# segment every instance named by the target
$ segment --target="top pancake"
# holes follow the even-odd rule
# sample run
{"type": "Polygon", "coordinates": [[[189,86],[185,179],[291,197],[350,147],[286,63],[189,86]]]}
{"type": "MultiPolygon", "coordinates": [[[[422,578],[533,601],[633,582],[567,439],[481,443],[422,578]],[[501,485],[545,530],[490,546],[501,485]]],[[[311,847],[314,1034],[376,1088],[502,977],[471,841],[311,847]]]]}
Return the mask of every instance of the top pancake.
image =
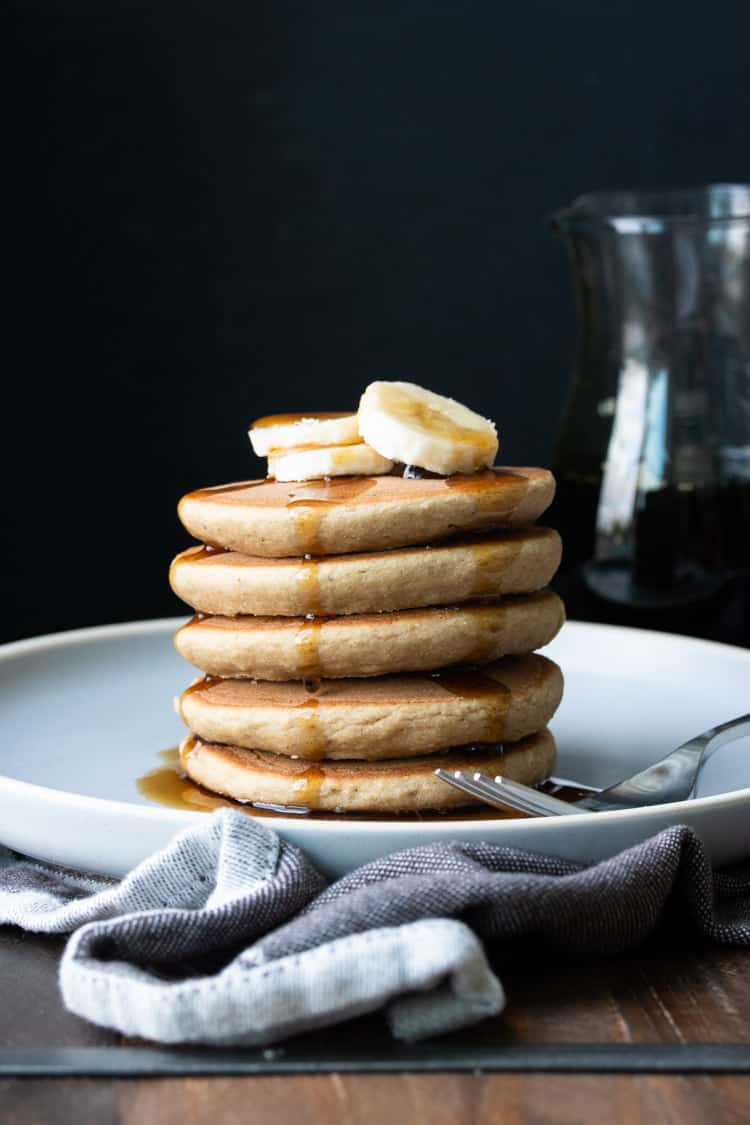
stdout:
{"type": "Polygon", "coordinates": [[[556,488],[551,472],[540,468],[494,468],[483,472],[442,478],[410,479],[399,476],[353,477],[285,484],[274,480],[251,481],[198,490],[183,497],[178,506],[178,515],[188,532],[201,541],[245,554],[263,557],[339,554],[392,548],[433,541],[456,533],[526,525],[535,521],[551,503],[556,488]]]}

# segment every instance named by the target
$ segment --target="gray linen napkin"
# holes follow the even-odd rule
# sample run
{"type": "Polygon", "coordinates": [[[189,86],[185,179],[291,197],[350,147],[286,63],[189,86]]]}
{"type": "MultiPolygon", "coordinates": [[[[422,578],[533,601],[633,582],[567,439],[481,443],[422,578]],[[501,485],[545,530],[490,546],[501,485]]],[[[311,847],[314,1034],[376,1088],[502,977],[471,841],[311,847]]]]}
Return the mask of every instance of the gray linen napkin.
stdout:
{"type": "Polygon", "coordinates": [[[39,864],[0,849],[0,921],[38,932],[71,933],[60,966],[60,985],[68,1009],[99,1025],[164,1043],[271,1044],[299,1032],[384,1008],[394,1035],[408,1040],[443,1033],[503,1010],[504,994],[483,950],[538,947],[573,954],[611,954],[640,944],[669,918],[718,943],[750,945],[750,868],[727,875],[712,874],[701,842],[687,826],[671,828],[609,860],[586,868],[558,859],[489,844],[440,843],[400,852],[362,867],[329,887],[303,854],[262,823],[234,810],[220,809],[180,835],[119,882],[39,864]]]}

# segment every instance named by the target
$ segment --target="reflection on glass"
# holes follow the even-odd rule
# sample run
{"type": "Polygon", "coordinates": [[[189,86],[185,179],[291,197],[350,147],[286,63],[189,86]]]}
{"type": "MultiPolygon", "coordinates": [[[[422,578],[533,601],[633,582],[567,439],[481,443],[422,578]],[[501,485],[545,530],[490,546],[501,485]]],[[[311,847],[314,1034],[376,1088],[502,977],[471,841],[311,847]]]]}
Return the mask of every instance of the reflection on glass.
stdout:
{"type": "Polygon", "coordinates": [[[605,598],[642,605],[665,605],[704,598],[721,586],[732,566],[750,566],[750,526],[746,518],[750,494],[750,185],[716,185],[695,191],[658,193],[604,193],[585,196],[554,219],[569,252],[578,301],[580,332],[575,379],[560,437],[556,468],[559,490],[558,514],[568,556],[585,563],[589,584],[605,598]]]}

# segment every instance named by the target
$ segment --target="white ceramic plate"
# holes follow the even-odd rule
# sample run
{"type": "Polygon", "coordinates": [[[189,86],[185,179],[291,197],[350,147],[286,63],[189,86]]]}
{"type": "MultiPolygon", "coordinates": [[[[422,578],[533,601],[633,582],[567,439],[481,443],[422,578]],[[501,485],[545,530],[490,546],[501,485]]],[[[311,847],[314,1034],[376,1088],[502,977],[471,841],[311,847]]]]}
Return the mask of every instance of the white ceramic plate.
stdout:
{"type": "MultiPolygon", "coordinates": [[[[177,744],[184,729],[172,710],[172,699],[189,681],[193,672],[173,651],[171,636],[182,618],[88,629],[32,639],[0,647],[0,842],[31,856],[113,875],[122,874],[203,814],[157,806],[139,795],[135,779],[159,765],[158,752],[177,744]]],[[[545,651],[564,668],[566,696],[552,726],[559,745],[558,775],[606,787],[653,761],[689,737],[715,724],[750,710],[750,651],[671,635],[571,622],[545,651]]],[[[696,800],[623,812],[541,819],[420,822],[312,820],[293,816],[264,821],[286,838],[300,845],[328,875],[338,875],[383,854],[438,839],[487,840],[582,860],[601,859],[673,823],[688,823],[700,833],[717,865],[747,856],[750,846],[750,738],[719,751],[706,765],[696,800]]]]}

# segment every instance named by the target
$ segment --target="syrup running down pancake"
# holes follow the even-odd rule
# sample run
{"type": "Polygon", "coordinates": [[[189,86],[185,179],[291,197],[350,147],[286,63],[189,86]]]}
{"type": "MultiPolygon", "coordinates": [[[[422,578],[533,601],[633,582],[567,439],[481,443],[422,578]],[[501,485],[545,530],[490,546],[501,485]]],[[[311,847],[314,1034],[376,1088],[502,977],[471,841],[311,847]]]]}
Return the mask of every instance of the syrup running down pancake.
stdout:
{"type": "Polygon", "coordinates": [[[205,677],[194,682],[180,697],[180,713],[187,726],[203,739],[314,760],[325,758],[375,760],[419,755],[466,743],[514,741],[546,726],[562,698],[562,676],[557,665],[538,653],[504,658],[477,671],[446,671],[430,674],[401,674],[359,679],[323,680],[314,695],[300,681],[280,683],[205,677]]]}
{"type": "Polygon", "coordinates": [[[200,612],[219,615],[302,616],[309,614],[365,614],[435,605],[460,603],[477,598],[534,592],[544,587],[554,574],[560,561],[561,545],[557,531],[534,527],[452,539],[442,543],[361,554],[277,559],[260,558],[214,548],[194,547],[182,552],[172,563],[170,581],[176,594],[200,612]]]}
{"type": "Polygon", "coordinates": [[[177,511],[187,531],[200,541],[254,556],[271,557],[335,554],[388,549],[436,540],[463,531],[476,531],[534,523],[553,500],[555,484],[551,473],[541,468],[495,468],[476,473],[443,478],[411,479],[389,475],[338,478],[292,484],[271,480],[249,481],[197,490],[182,497],[177,511]]]}
{"type": "Polygon", "coordinates": [[[402,610],[391,613],[338,616],[281,617],[267,616],[196,616],[175,635],[175,647],[184,658],[210,675],[283,681],[304,679],[375,676],[395,672],[429,670],[457,664],[480,665],[510,654],[522,654],[539,648],[551,641],[565,621],[562,602],[551,590],[532,594],[511,596],[491,602],[472,602],[457,606],[402,610]]]}
{"type": "Polygon", "coordinates": [[[554,770],[556,755],[554,740],[548,731],[542,730],[514,744],[457,749],[440,754],[367,763],[348,761],[328,761],[312,764],[261,751],[210,743],[191,735],[184,740],[180,749],[182,767],[190,779],[210,790],[238,800],[281,806],[303,806],[313,810],[391,813],[458,808],[466,804],[467,796],[436,778],[434,768],[476,770],[495,776],[502,775],[525,784],[533,785],[549,776],[554,770]]]}

